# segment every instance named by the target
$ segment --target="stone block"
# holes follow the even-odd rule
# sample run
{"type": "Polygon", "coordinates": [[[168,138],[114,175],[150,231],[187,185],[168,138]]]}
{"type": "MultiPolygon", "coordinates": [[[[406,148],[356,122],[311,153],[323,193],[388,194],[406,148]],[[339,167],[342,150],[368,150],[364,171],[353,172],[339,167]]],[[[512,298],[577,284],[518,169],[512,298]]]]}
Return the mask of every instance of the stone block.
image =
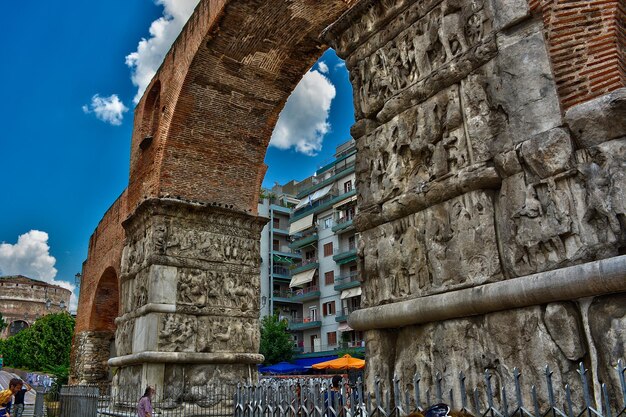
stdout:
{"type": "Polygon", "coordinates": [[[530,8],[527,0],[491,0],[490,5],[493,10],[492,14],[494,17],[494,30],[499,31],[508,28],[530,17],[530,8]]]}
{"type": "Polygon", "coordinates": [[[178,277],[178,272],[176,267],[159,265],[151,265],[148,280],[148,303],[169,304],[175,304],[176,300],[178,277]]]}
{"type": "Polygon", "coordinates": [[[573,107],[568,110],[565,115],[565,121],[570,129],[578,147],[587,148],[615,139],[626,136],[626,88],[621,88],[612,92],[573,107]]]}
{"type": "Polygon", "coordinates": [[[572,303],[552,303],[547,305],[544,314],[544,321],[548,332],[565,357],[570,360],[576,362],[582,360],[586,352],[584,344],[584,333],[580,323],[580,314],[572,303]]]}
{"type": "MultiPolygon", "coordinates": [[[[151,313],[144,316],[138,317],[134,321],[134,331],[132,337],[132,354],[148,351],[158,351],[157,341],[159,336],[159,328],[160,314],[156,313],[151,313]]],[[[123,337],[125,336],[117,335],[119,336],[123,337]]]]}
{"type": "Polygon", "coordinates": [[[560,173],[573,167],[573,150],[569,133],[564,129],[560,128],[556,128],[538,135],[532,139],[522,143],[521,148],[521,155],[524,162],[528,167],[531,174],[540,179],[544,179],[560,173]]]}

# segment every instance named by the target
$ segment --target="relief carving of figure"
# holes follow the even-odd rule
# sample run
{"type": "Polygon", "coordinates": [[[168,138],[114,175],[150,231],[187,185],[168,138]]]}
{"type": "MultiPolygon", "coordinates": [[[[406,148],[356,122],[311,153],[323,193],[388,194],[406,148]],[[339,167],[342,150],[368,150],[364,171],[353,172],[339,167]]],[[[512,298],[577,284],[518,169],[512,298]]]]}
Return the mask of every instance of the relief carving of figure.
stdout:
{"type": "Polygon", "coordinates": [[[159,347],[172,352],[192,351],[195,350],[196,317],[184,316],[177,314],[165,314],[162,319],[162,329],[159,333],[159,347]]]}
{"type": "Polygon", "coordinates": [[[586,184],[586,211],[583,220],[588,223],[594,220],[601,221],[605,221],[616,236],[620,233],[620,224],[611,206],[610,189],[610,180],[607,172],[595,162],[590,162],[580,168],[579,170],[586,184]]]}
{"type": "Polygon", "coordinates": [[[201,271],[193,270],[186,273],[181,273],[181,274],[178,284],[178,303],[194,305],[199,308],[205,307],[207,304],[207,282],[205,274],[201,271]]]}
{"type": "Polygon", "coordinates": [[[455,55],[467,51],[468,47],[464,34],[465,26],[465,21],[460,10],[443,15],[440,28],[439,29],[439,38],[444,48],[446,55],[448,61],[454,58],[455,55]]]}

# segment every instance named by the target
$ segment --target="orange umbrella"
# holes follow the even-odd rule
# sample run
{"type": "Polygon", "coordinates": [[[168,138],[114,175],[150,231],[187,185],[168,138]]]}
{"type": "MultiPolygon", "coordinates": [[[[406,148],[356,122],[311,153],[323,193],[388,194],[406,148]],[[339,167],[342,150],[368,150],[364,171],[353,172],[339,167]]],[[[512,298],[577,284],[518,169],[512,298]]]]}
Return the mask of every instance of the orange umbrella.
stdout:
{"type": "Polygon", "coordinates": [[[365,366],[365,360],[354,358],[351,355],[347,354],[342,357],[332,360],[319,363],[312,365],[312,369],[330,369],[334,370],[355,369],[363,369],[365,366]]]}

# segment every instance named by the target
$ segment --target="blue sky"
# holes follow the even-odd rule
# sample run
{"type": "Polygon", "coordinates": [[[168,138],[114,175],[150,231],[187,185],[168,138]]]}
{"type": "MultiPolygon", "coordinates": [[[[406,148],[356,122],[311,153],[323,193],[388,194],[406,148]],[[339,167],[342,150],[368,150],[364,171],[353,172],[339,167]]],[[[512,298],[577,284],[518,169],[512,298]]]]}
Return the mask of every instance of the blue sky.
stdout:
{"type": "MultiPolygon", "coordinates": [[[[177,32],[197,0],[142,0],[109,0],[105,2],[68,0],[61,2],[10,2],[0,29],[1,45],[0,78],[3,82],[0,104],[0,159],[3,175],[0,202],[0,272],[6,274],[20,273],[48,281],[61,280],[72,282],[87,254],[88,239],[105,211],[127,185],[132,124],[133,100],[148,78],[158,53],[148,56],[139,49],[136,62],[127,65],[127,56],[137,50],[141,38],[154,43],[164,51],[171,39],[158,39],[150,34],[151,24],[169,25],[169,32],[177,32]]],[[[308,88],[298,87],[286,109],[287,116],[280,118],[281,132],[272,142],[288,149],[269,147],[266,159],[269,168],[264,185],[307,177],[331,158],[337,145],[349,139],[349,129],[353,122],[352,92],[345,67],[332,51],[327,51],[301,84],[307,84],[308,88]],[[299,120],[301,106],[311,101],[318,110],[311,120],[299,120]]]]}

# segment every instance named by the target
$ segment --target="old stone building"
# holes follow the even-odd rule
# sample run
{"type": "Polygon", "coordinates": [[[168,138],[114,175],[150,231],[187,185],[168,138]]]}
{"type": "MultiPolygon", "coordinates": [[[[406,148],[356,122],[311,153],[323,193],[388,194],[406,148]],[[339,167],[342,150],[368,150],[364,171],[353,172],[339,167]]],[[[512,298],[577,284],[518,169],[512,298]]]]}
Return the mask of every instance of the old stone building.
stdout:
{"type": "Polygon", "coordinates": [[[73,380],[94,382],[86,367],[105,358],[91,353],[115,337],[117,356],[107,363],[118,368],[115,384],[129,386],[156,383],[165,399],[180,395],[167,388],[183,384],[187,391],[211,382],[230,383],[253,377],[258,355],[259,234],[266,220],[256,215],[259,190],[266,168],[263,161],[274,124],[286,100],[302,75],[330,44],[345,61],[353,84],[356,122],[351,131],[358,150],[355,172],[358,194],[355,227],[360,234],[359,259],[363,308],[351,314],[348,323],[353,329],[365,332],[368,385],[378,375],[389,390],[394,374],[405,380],[417,370],[429,381],[434,369],[451,374],[465,371],[469,383],[476,383],[485,367],[494,370],[503,386],[511,383],[511,366],[523,364],[531,376],[543,371],[544,363],[552,363],[555,383],[576,385],[576,362],[588,362],[596,396],[601,382],[618,385],[609,372],[623,353],[626,337],[626,236],[626,85],[624,47],[625,1],[503,0],[263,0],[202,0],[136,108],[128,188],[105,215],[91,239],[83,280],[74,345],[73,380]]]}
{"type": "Polygon", "coordinates": [[[19,275],[0,277],[0,312],[7,325],[0,337],[5,338],[13,335],[33,324],[36,319],[48,314],[66,311],[69,307],[71,292],[67,289],[41,281],[19,275]]]}

